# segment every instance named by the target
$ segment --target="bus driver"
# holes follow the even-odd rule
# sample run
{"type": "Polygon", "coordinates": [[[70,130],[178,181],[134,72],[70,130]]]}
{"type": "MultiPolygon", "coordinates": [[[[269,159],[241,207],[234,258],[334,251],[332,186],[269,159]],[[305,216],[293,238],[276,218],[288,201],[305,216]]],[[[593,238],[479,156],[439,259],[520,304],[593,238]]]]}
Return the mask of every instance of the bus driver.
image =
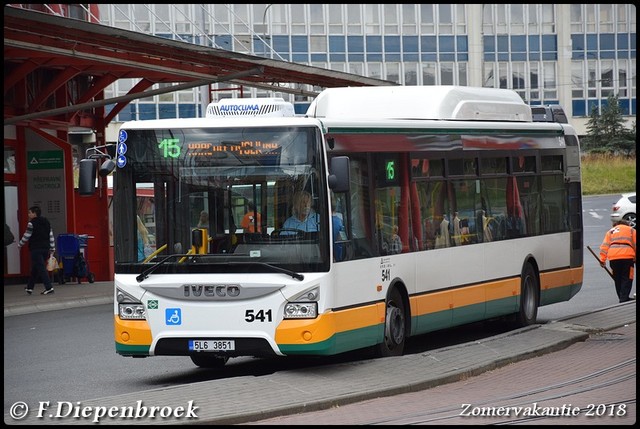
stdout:
{"type": "MultiPolygon", "coordinates": [[[[282,229],[284,230],[298,230],[306,232],[318,232],[319,216],[311,207],[311,195],[305,191],[295,192],[293,199],[292,216],[285,220],[282,229]]],[[[288,233],[284,231],[283,234],[288,233]]]]}

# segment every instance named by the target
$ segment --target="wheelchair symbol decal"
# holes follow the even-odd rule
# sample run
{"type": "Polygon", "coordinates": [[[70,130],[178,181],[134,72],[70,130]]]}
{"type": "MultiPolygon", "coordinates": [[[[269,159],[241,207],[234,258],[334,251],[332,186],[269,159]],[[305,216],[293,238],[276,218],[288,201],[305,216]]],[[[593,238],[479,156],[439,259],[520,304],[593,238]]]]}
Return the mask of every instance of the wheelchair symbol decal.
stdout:
{"type": "Polygon", "coordinates": [[[181,325],[181,310],[178,308],[167,308],[165,311],[165,316],[166,324],[169,325],[181,325]]]}

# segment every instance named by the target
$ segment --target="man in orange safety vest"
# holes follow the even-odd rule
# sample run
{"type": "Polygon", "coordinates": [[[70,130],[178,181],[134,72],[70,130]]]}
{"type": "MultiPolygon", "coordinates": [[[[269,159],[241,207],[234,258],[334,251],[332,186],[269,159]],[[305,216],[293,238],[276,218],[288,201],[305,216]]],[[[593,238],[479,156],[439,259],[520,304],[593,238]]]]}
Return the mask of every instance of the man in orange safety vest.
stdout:
{"type": "Polygon", "coordinates": [[[630,294],[632,287],[636,254],[636,230],[628,225],[626,221],[622,220],[620,221],[615,221],[612,228],[608,230],[600,247],[600,263],[603,268],[608,258],[612,270],[615,287],[620,303],[625,302],[630,300],[630,294]]]}

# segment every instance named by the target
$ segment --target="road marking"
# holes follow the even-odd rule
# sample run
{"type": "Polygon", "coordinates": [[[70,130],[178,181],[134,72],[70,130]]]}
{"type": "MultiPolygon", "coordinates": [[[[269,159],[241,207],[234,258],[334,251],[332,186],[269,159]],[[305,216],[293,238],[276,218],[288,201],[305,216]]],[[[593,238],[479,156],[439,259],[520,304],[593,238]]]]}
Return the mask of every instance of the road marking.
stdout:
{"type": "Polygon", "coordinates": [[[590,212],[589,210],[589,214],[593,217],[597,219],[601,219],[604,217],[600,215],[595,212],[596,211],[591,210],[590,212]]]}

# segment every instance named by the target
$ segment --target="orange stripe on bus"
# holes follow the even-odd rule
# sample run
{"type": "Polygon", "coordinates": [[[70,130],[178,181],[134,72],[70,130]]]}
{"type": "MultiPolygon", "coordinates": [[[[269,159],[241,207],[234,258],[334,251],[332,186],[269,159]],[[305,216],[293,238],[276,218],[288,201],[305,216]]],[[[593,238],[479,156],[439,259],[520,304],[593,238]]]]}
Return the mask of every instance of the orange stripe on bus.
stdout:
{"type": "Polygon", "coordinates": [[[321,315],[315,319],[301,319],[283,320],[276,329],[275,340],[278,344],[295,344],[324,341],[337,333],[369,327],[384,323],[385,315],[385,303],[376,304],[335,312],[329,312],[321,315]]]}
{"type": "Polygon", "coordinates": [[[114,315],[114,338],[116,343],[130,346],[139,345],[149,346],[152,342],[152,338],[150,326],[146,320],[122,320],[118,317],[114,315]]]}
{"type": "Polygon", "coordinates": [[[551,272],[543,273],[540,274],[540,289],[545,290],[560,287],[564,287],[568,285],[582,283],[583,281],[583,267],[574,268],[551,272]]]}
{"type": "Polygon", "coordinates": [[[520,277],[487,283],[463,288],[425,294],[411,298],[412,316],[421,316],[427,314],[495,300],[512,297],[520,294],[520,277]]]}

